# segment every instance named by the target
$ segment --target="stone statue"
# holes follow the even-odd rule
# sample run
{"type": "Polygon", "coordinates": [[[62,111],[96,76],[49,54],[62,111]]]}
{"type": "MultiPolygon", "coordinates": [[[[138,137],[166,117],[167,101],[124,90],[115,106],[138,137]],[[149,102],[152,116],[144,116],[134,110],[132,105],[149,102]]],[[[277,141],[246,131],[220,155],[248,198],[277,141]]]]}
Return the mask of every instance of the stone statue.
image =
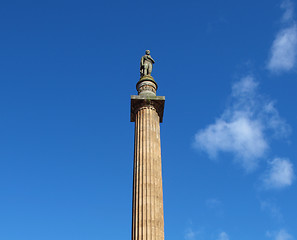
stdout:
{"type": "Polygon", "coordinates": [[[150,54],[150,50],[146,50],[145,54],[146,55],[142,56],[140,64],[140,73],[141,77],[149,75],[150,77],[152,70],[152,66],[155,62],[153,58],[152,58],[150,54]]]}

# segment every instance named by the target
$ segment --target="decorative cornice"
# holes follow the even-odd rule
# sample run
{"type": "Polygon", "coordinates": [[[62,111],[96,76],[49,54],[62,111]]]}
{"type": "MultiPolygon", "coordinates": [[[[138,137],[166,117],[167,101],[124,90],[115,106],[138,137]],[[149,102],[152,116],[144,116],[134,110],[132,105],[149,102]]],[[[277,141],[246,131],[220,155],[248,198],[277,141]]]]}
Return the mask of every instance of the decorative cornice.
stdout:
{"type": "Polygon", "coordinates": [[[131,98],[131,117],[130,121],[133,122],[135,122],[135,118],[137,113],[142,107],[149,106],[154,107],[157,112],[159,116],[161,123],[163,120],[163,114],[164,110],[165,98],[164,96],[146,96],[132,95],[131,98]]]}

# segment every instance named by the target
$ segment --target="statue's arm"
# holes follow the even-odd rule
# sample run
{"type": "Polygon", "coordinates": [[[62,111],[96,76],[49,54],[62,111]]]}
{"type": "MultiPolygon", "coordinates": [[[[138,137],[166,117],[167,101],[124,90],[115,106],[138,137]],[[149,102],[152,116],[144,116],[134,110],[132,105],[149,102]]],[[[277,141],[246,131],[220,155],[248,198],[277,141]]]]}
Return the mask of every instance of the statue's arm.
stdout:
{"type": "Polygon", "coordinates": [[[144,64],[144,57],[141,57],[140,65],[141,69],[144,64]]]}
{"type": "Polygon", "coordinates": [[[148,56],[149,59],[154,63],[155,63],[154,59],[150,56],[148,56]]]}

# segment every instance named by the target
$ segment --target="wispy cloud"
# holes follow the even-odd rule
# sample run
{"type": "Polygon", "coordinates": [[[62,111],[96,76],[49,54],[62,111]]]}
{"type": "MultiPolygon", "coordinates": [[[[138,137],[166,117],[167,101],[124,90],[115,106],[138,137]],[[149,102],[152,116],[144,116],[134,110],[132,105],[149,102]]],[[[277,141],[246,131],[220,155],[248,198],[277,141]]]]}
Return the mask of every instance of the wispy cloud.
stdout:
{"type": "Polygon", "coordinates": [[[197,235],[200,233],[197,231],[193,231],[193,229],[191,228],[187,228],[185,232],[184,238],[186,239],[184,240],[195,240],[197,235]]]}
{"type": "Polygon", "coordinates": [[[293,239],[292,235],[291,235],[284,229],[282,229],[277,232],[272,232],[268,231],[267,234],[267,236],[274,239],[275,240],[291,240],[293,239]]]}
{"type": "Polygon", "coordinates": [[[218,217],[222,217],[224,215],[224,211],[222,202],[219,200],[215,198],[209,198],[211,199],[207,199],[205,203],[206,203],[206,205],[212,212],[214,214],[218,217]]]}
{"type": "Polygon", "coordinates": [[[221,232],[218,237],[217,240],[229,240],[229,237],[227,233],[225,232],[221,232]]]}
{"type": "Polygon", "coordinates": [[[209,198],[211,199],[207,199],[206,202],[207,207],[212,208],[216,208],[221,207],[222,203],[221,201],[215,198],[209,198]]]}
{"type": "Polygon", "coordinates": [[[280,210],[276,205],[275,203],[270,200],[264,200],[266,201],[262,201],[260,202],[261,206],[261,209],[264,211],[268,212],[272,218],[278,221],[282,221],[283,220],[283,216],[280,210]]]}
{"type": "Polygon", "coordinates": [[[268,189],[280,189],[289,186],[293,183],[294,177],[294,172],[293,165],[289,159],[277,158],[276,158],[268,163],[269,167],[266,173],[263,178],[263,182],[264,186],[268,189]]]}
{"type": "Polygon", "coordinates": [[[257,166],[259,159],[264,156],[269,147],[268,138],[274,136],[278,138],[289,135],[290,128],[283,119],[279,116],[278,112],[274,106],[274,102],[266,98],[257,92],[258,84],[251,75],[243,78],[232,86],[231,103],[219,118],[214,123],[199,131],[195,136],[195,144],[196,148],[206,151],[211,158],[216,158],[219,152],[227,152],[235,155],[235,160],[241,164],[247,171],[251,171],[257,166]]]}
{"type": "Polygon", "coordinates": [[[294,20],[294,6],[292,2],[288,0],[284,0],[280,7],[285,11],[282,17],[283,26],[276,35],[271,48],[270,52],[270,56],[268,61],[267,68],[272,72],[278,72],[276,73],[282,72],[289,71],[295,67],[296,67],[297,53],[297,27],[294,20]]]}
{"type": "Polygon", "coordinates": [[[282,21],[285,23],[290,22],[294,20],[294,4],[289,0],[285,0],[281,3],[281,7],[284,11],[282,18],[282,21]]]}

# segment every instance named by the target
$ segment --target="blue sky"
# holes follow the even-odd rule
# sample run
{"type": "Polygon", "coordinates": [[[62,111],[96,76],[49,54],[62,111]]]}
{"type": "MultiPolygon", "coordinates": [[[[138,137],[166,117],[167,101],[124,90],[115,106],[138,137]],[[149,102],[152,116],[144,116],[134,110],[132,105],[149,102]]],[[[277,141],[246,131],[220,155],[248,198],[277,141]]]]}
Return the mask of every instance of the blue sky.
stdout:
{"type": "Polygon", "coordinates": [[[0,6],[0,147],[0,240],[68,240],[129,239],[131,235],[133,144],[134,123],[130,123],[130,95],[136,94],[135,85],[139,78],[139,60],[147,48],[156,61],[152,74],[159,85],[158,95],[166,97],[164,117],[161,127],[165,226],[165,238],[173,240],[297,240],[297,194],[296,190],[297,126],[296,96],[297,86],[297,11],[295,2],[283,0],[217,1],[211,0],[189,1],[1,1],[0,6]]]}

